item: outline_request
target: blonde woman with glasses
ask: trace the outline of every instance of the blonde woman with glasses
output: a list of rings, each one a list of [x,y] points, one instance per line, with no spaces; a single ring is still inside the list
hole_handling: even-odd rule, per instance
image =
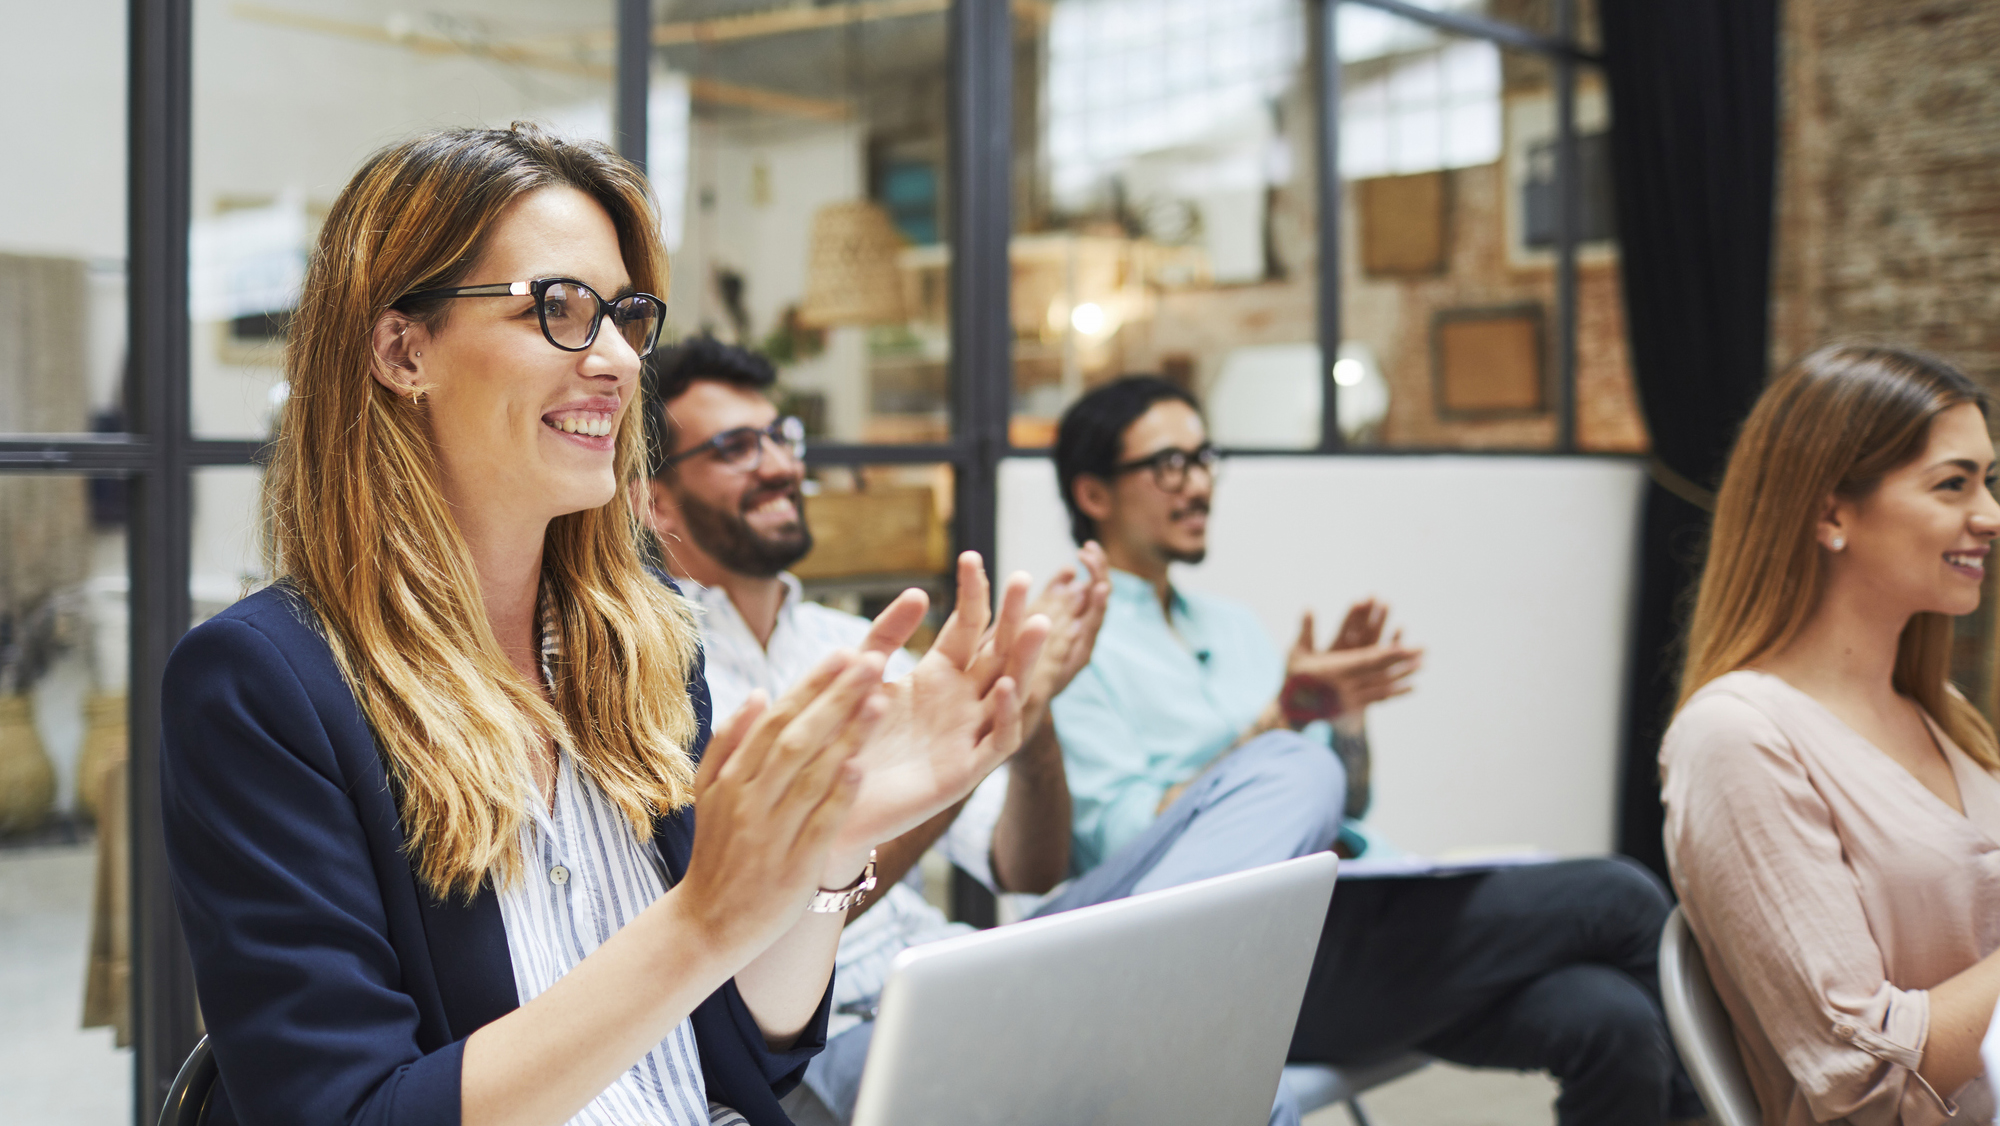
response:
[[[1977,1050],[2000,995],[2000,761],[1993,728],[1948,681],[1954,618],[1977,610],[1999,521],[1985,396],[1962,374],[1936,360],[1886,348],[1839,346],[1817,352],[1771,384],[1752,411],[1726,470],[1688,641],[1681,705],[1662,747],[1667,847],[1676,887],[1731,1018],[1766,1123],[1926,1124],[1994,1117]]]
[[[778,1101],[824,1041],[830,968],[846,907],[871,887],[872,849],[952,805],[1020,742],[1018,684],[1048,626],[1024,613],[1026,578],[1010,582],[993,621],[977,556],[960,560],[958,608],[913,674],[884,686],[884,656],[908,639],[926,605],[911,591],[885,610],[861,651],[837,654],[781,699],[753,699],[712,733],[696,622],[677,590],[642,563],[625,490],[645,464],[638,373],[659,332],[666,267],[643,175],[606,149],[521,127],[424,135],[377,153],[346,186],[327,217],[291,327],[288,402],[267,484],[278,582],[190,632],[170,660],[164,688],[164,813],[175,892],[222,1081],[210,1122],[638,1126],[785,1123]]]

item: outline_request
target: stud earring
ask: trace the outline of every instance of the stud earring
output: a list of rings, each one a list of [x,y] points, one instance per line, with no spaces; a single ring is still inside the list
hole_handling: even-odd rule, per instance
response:
[[[1844,550],[1845,545],[1845,541],[1844,537],[1836,535],[1832,541],[1831,547],[1836,552]]]

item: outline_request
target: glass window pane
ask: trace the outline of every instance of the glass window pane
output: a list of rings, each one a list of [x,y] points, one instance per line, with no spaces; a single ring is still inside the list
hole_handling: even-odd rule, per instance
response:
[[[1563,0],[1409,0],[1416,6],[1448,15],[1466,16],[1507,24],[1545,35],[1554,35],[1557,27],[1557,5]],[[1414,34],[1410,23],[1400,17],[1357,3],[1342,4],[1341,27],[1342,55],[1347,56],[1350,42],[1363,46],[1382,39],[1406,39]],[[1578,17],[1583,15],[1582,9],[1595,7],[1587,0],[1568,0],[1578,8]]]
[[[1407,45],[1430,33],[1410,21],[1359,2],[1341,3],[1339,31],[1342,59],[1376,57],[1399,44]],[[1558,6],[1565,0],[1411,0],[1416,6],[1447,14],[1469,16],[1522,29],[1553,39],[1559,36]],[[1593,53],[1601,50],[1598,14],[1599,0],[1567,0],[1571,7],[1571,38],[1582,51]]]
[[[1061,0],[1033,30],[1035,51],[1017,53],[1015,140],[1016,221],[1013,241],[1014,399],[1011,433],[1015,446],[1048,446],[1060,413],[1087,388],[1124,373],[1156,372],[1206,396],[1217,441],[1234,446],[1311,447],[1319,441],[1313,86],[1306,60],[1306,9],[1301,0]]]
[[[375,0],[241,4],[226,0],[197,0],[194,6],[194,145],[190,281],[193,432],[206,438],[265,436],[284,394],[278,386],[287,312],[294,303],[310,240],[338,192],[369,153],[416,132],[441,127],[503,126],[516,119],[533,119],[562,132],[610,140],[614,44],[611,0],[578,0],[560,5],[515,0],[426,8]],[[672,137],[686,134],[684,109],[677,128],[671,105],[655,101],[649,139],[663,155],[661,169],[674,169]],[[675,186],[662,183],[659,194],[671,199]]]
[[[688,92],[685,218],[675,253],[669,335],[705,333],[767,353],[781,372],[781,395],[818,441],[882,443],[939,442],[949,437],[949,339],[948,90],[944,4],[923,15],[896,14],[909,6],[836,3],[800,8],[782,24],[711,0],[678,4],[656,29],[660,63]]]
[[[1543,56],[1444,33],[1349,3],[1381,23],[1370,50],[1357,38],[1343,39],[1342,170],[1342,318],[1345,337],[1335,369],[1343,429],[1354,446],[1547,450],[1557,445],[1558,351],[1555,67]],[[1625,351],[1610,200],[1607,99],[1597,71],[1580,67],[1576,103],[1581,196],[1574,218],[1579,235],[1576,413],[1578,448],[1630,453],[1646,446]]]
[[[0,475],[0,995],[7,1018],[0,1026],[0,1080],[10,1121],[119,1123],[133,1120],[130,1039],[125,784],[128,653],[125,480],[67,475]]]
[[[264,471],[254,465],[204,468],[193,474],[193,528],[190,567],[190,594],[193,606],[191,626],[205,620],[269,582],[261,490]]]
[[[1612,202],[1609,138],[1609,107],[1601,72],[1589,67],[1578,69],[1579,175],[1583,199],[1577,226],[1584,240],[1580,243],[1577,314],[1577,448],[1594,452],[1645,453],[1650,445],[1630,362]]]
[[[123,430],[126,311],[126,54],[124,47],[128,5],[107,0],[82,0],[76,5],[17,5],[10,7],[8,34],[20,47],[10,53],[5,70],[20,102],[0,126],[0,141],[13,166],[0,180],[0,433],[76,433]]]
[[[904,590],[914,585],[927,591],[932,609],[907,647],[920,653],[927,649],[950,609],[955,573],[952,527],[954,474],[949,464],[817,466],[809,472],[804,514],[813,535],[813,550],[791,568],[801,581],[805,597],[851,613],[872,617]]]

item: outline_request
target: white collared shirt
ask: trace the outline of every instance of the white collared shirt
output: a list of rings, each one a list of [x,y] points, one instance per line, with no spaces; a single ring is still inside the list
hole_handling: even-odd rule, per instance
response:
[[[572,752],[558,744],[553,812],[545,808],[539,790],[518,836],[522,871],[496,891],[520,1005],[526,1006],[666,892],[671,881],[654,841],[639,839],[628,819],[588,774],[578,769]],[[707,1099],[691,1017],[685,1019],[569,1121],[569,1126],[745,1126],[739,1113]],[[541,658],[545,684],[558,657],[557,638],[545,604],[541,616]]]
[[[774,700],[838,648],[859,648],[872,624],[866,619],[803,599],[800,581],[787,571],[777,577],[786,590],[768,643],[761,645],[724,589],[707,587],[677,576],[683,594],[703,610],[702,622],[707,661],[707,675],[715,722],[718,727],[743,704],[753,690],[761,689]],[[901,650],[892,655],[885,670],[885,680],[897,680],[914,669],[915,658]]]

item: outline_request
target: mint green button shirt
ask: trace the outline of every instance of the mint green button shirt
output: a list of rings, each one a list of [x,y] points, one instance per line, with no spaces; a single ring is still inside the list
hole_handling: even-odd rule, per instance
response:
[[[1078,873],[1094,867],[1150,825],[1166,790],[1195,776],[1208,763],[1233,745],[1276,695],[1283,681],[1285,659],[1248,607],[1199,593],[1173,590],[1170,619],[1151,585],[1134,574],[1113,570],[1106,617],[1089,664],[1051,705],[1073,801],[1073,864]]]

